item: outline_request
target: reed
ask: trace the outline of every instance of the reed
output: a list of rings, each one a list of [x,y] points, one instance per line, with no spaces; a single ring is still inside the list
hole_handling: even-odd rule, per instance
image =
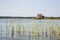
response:
[[[47,28],[45,34],[46,34],[46,38],[48,36],[47,32]]]
[[[55,34],[56,32],[56,27],[53,25],[51,29],[52,29],[52,33]]]
[[[33,29],[32,32],[34,34],[39,35],[40,32],[39,31],[38,23],[35,21],[33,21],[34,24],[32,28]]]
[[[12,31],[12,36],[14,36],[14,23],[12,23],[11,28],[12,26],[11,33]]]
[[[30,35],[31,33],[29,29],[28,35],[28,39],[30,40]]]
[[[2,33],[2,25],[0,25],[0,36]]]
[[[58,34],[60,37],[60,25],[58,28]]]
[[[8,32],[8,24],[6,24],[6,35]]]
[[[2,32],[2,25],[0,25],[0,32]]]
[[[42,28],[42,36],[44,36],[44,28]]]
[[[8,22],[6,25],[6,40],[7,38],[9,33],[8,30]]]
[[[42,36],[44,36],[44,23],[40,24],[42,25]]]
[[[20,33],[20,29],[21,29],[20,23],[18,23],[17,30],[18,33]]]
[[[53,24],[50,29],[50,36],[56,35],[56,28],[55,24]]]

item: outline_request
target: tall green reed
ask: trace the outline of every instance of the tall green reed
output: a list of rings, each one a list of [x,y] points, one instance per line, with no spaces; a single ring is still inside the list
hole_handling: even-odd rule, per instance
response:
[[[57,29],[58,29],[58,36],[60,39],[60,24]]]
[[[21,24],[19,23],[18,22],[17,31],[19,33],[21,32],[20,28],[21,30]]]
[[[14,23],[11,23],[11,28],[12,26],[11,30],[12,34],[12,38],[14,35]]]
[[[11,34],[12,40],[14,40],[14,22],[12,22],[11,25]]]
[[[52,34],[56,34],[56,27],[54,23],[51,28],[52,32]]]
[[[33,25],[32,30],[33,28],[32,32],[33,30],[33,34],[35,34],[39,35],[40,31],[39,32],[39,27],[37,22],[33,20]]]
[[[8,22],[6,25],[6,34],[8,34]]]
[[[2,25],[0,25],[0,35],[2,35]]]

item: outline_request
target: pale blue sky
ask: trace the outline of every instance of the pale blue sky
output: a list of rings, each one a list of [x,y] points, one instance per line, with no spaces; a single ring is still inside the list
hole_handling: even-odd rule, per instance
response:
[[[35,16],[39,13],[42,12],[43,15],[48,16],[60,16],[60,0],[0,0],[0,16]]]

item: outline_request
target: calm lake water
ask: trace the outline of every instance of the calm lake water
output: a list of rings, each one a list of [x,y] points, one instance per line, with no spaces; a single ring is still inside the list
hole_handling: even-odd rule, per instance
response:
[[[1,19],[0,17],[0,40],[60,40],[60,36],[58,34],[60,31],[60,20],[44,20],[30,19]],[[53,30],[55,30],[52,34],[51,31]]]

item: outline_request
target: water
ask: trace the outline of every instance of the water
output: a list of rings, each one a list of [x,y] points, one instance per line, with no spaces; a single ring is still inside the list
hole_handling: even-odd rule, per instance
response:
[[[30,19],[0,19],[0,40],[60,40],[60,36],[58,34],[60,31],[60,20],[44,20]],[[52,34],[52,30],[54,30],[53,32]]]

